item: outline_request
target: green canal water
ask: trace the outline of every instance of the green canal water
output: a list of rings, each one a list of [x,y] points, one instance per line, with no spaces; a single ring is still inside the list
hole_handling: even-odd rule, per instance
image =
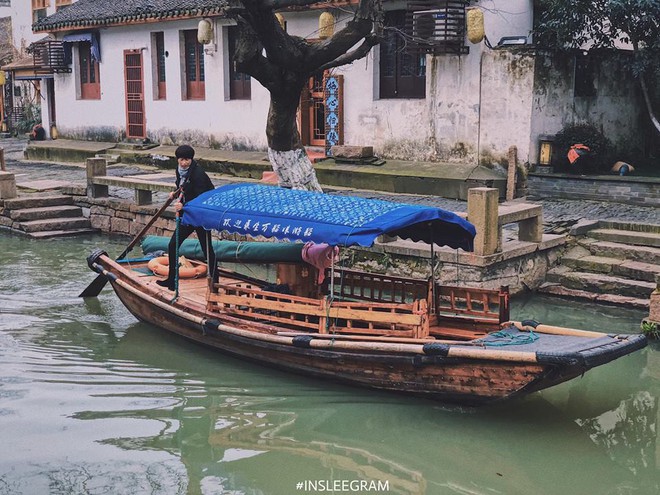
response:
[[[134,320],[107,287],[96,300],[81,300],[78,295],[94,277],[84,260],[94,246],[103,245],[113,255],[119,255],[127,241],[94,238],[35,241],[0,231],[0,494],[245,494],[286,495],[319,493],[440,494],[626,494],[651,495],[660,493],[660,444],[658,440],[660,383],[660,349],[657,344],[552,389],[494,407],[471,409],[347,387],[279,372],[217,354]],[[535,297],[514,299],[514,317],[532,317],[546,323],[609,331],[637,332],[644,312]]]

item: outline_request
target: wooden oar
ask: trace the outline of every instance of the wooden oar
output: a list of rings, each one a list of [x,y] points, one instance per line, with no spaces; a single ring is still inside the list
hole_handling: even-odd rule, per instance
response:
[[[142,238],[153,224],[162,214],[175,198],[180,188],[171,195],[163,205],[129,244],[126,248],[116,259],[119,260],[123,259]],[[108,281],[107,277],[103,274],[99,274],[92,282],[79,296],[84,298],[89,297],[97,297]]]

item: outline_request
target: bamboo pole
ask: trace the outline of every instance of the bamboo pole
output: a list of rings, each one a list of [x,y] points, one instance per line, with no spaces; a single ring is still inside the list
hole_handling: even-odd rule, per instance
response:
[[[597,338],[605,336],[606,334],[598,332],[588,331],[563,327],[554,326],[542,324],[539,324],[532,330],[538,333],[543,333],[557,335],[578,336],[580,337]],[[520,321],[510,321],[502,324],[503,329],[507,324],[512,324],[521,331],[528,331],[529,327],[524,327]]]

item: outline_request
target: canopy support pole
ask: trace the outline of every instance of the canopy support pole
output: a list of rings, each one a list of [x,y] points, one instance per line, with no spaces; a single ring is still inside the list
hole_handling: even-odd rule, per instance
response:
[[[434,229],[430,228],[431,236],[431,242],[430,246],[431,250],[431,257],[430,261],[431,271],[431,284],[432,282],[431,291],[432,299],[430,307],[431,313],[434,314],[436,309],[436,294],[435,271],[435,255],[433,234],[433,230]]]
[[[335,274],[335,251],[334,247],[331,251],[331,270],[330,291],[330,295],[332,299],[334,296]]]

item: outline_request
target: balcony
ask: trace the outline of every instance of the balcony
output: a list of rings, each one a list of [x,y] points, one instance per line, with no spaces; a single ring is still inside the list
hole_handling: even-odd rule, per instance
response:
[[[34,70],[35,74],[45,75],[59,73],[71,73],[71,67],[66,62],[64,47],[64,42],[50,39],[44,39],[31,44],[28,51],[32,54],[34,63]]]
[[[466,8],[470,2],[463,0],[408,0],[406,9],[405,32],[410,35],[407,41],[406,51],[413,53],[429,53],[434,55],[447,54],[465,54],[469,52],[469,48],[465,46],[466,24]]]

